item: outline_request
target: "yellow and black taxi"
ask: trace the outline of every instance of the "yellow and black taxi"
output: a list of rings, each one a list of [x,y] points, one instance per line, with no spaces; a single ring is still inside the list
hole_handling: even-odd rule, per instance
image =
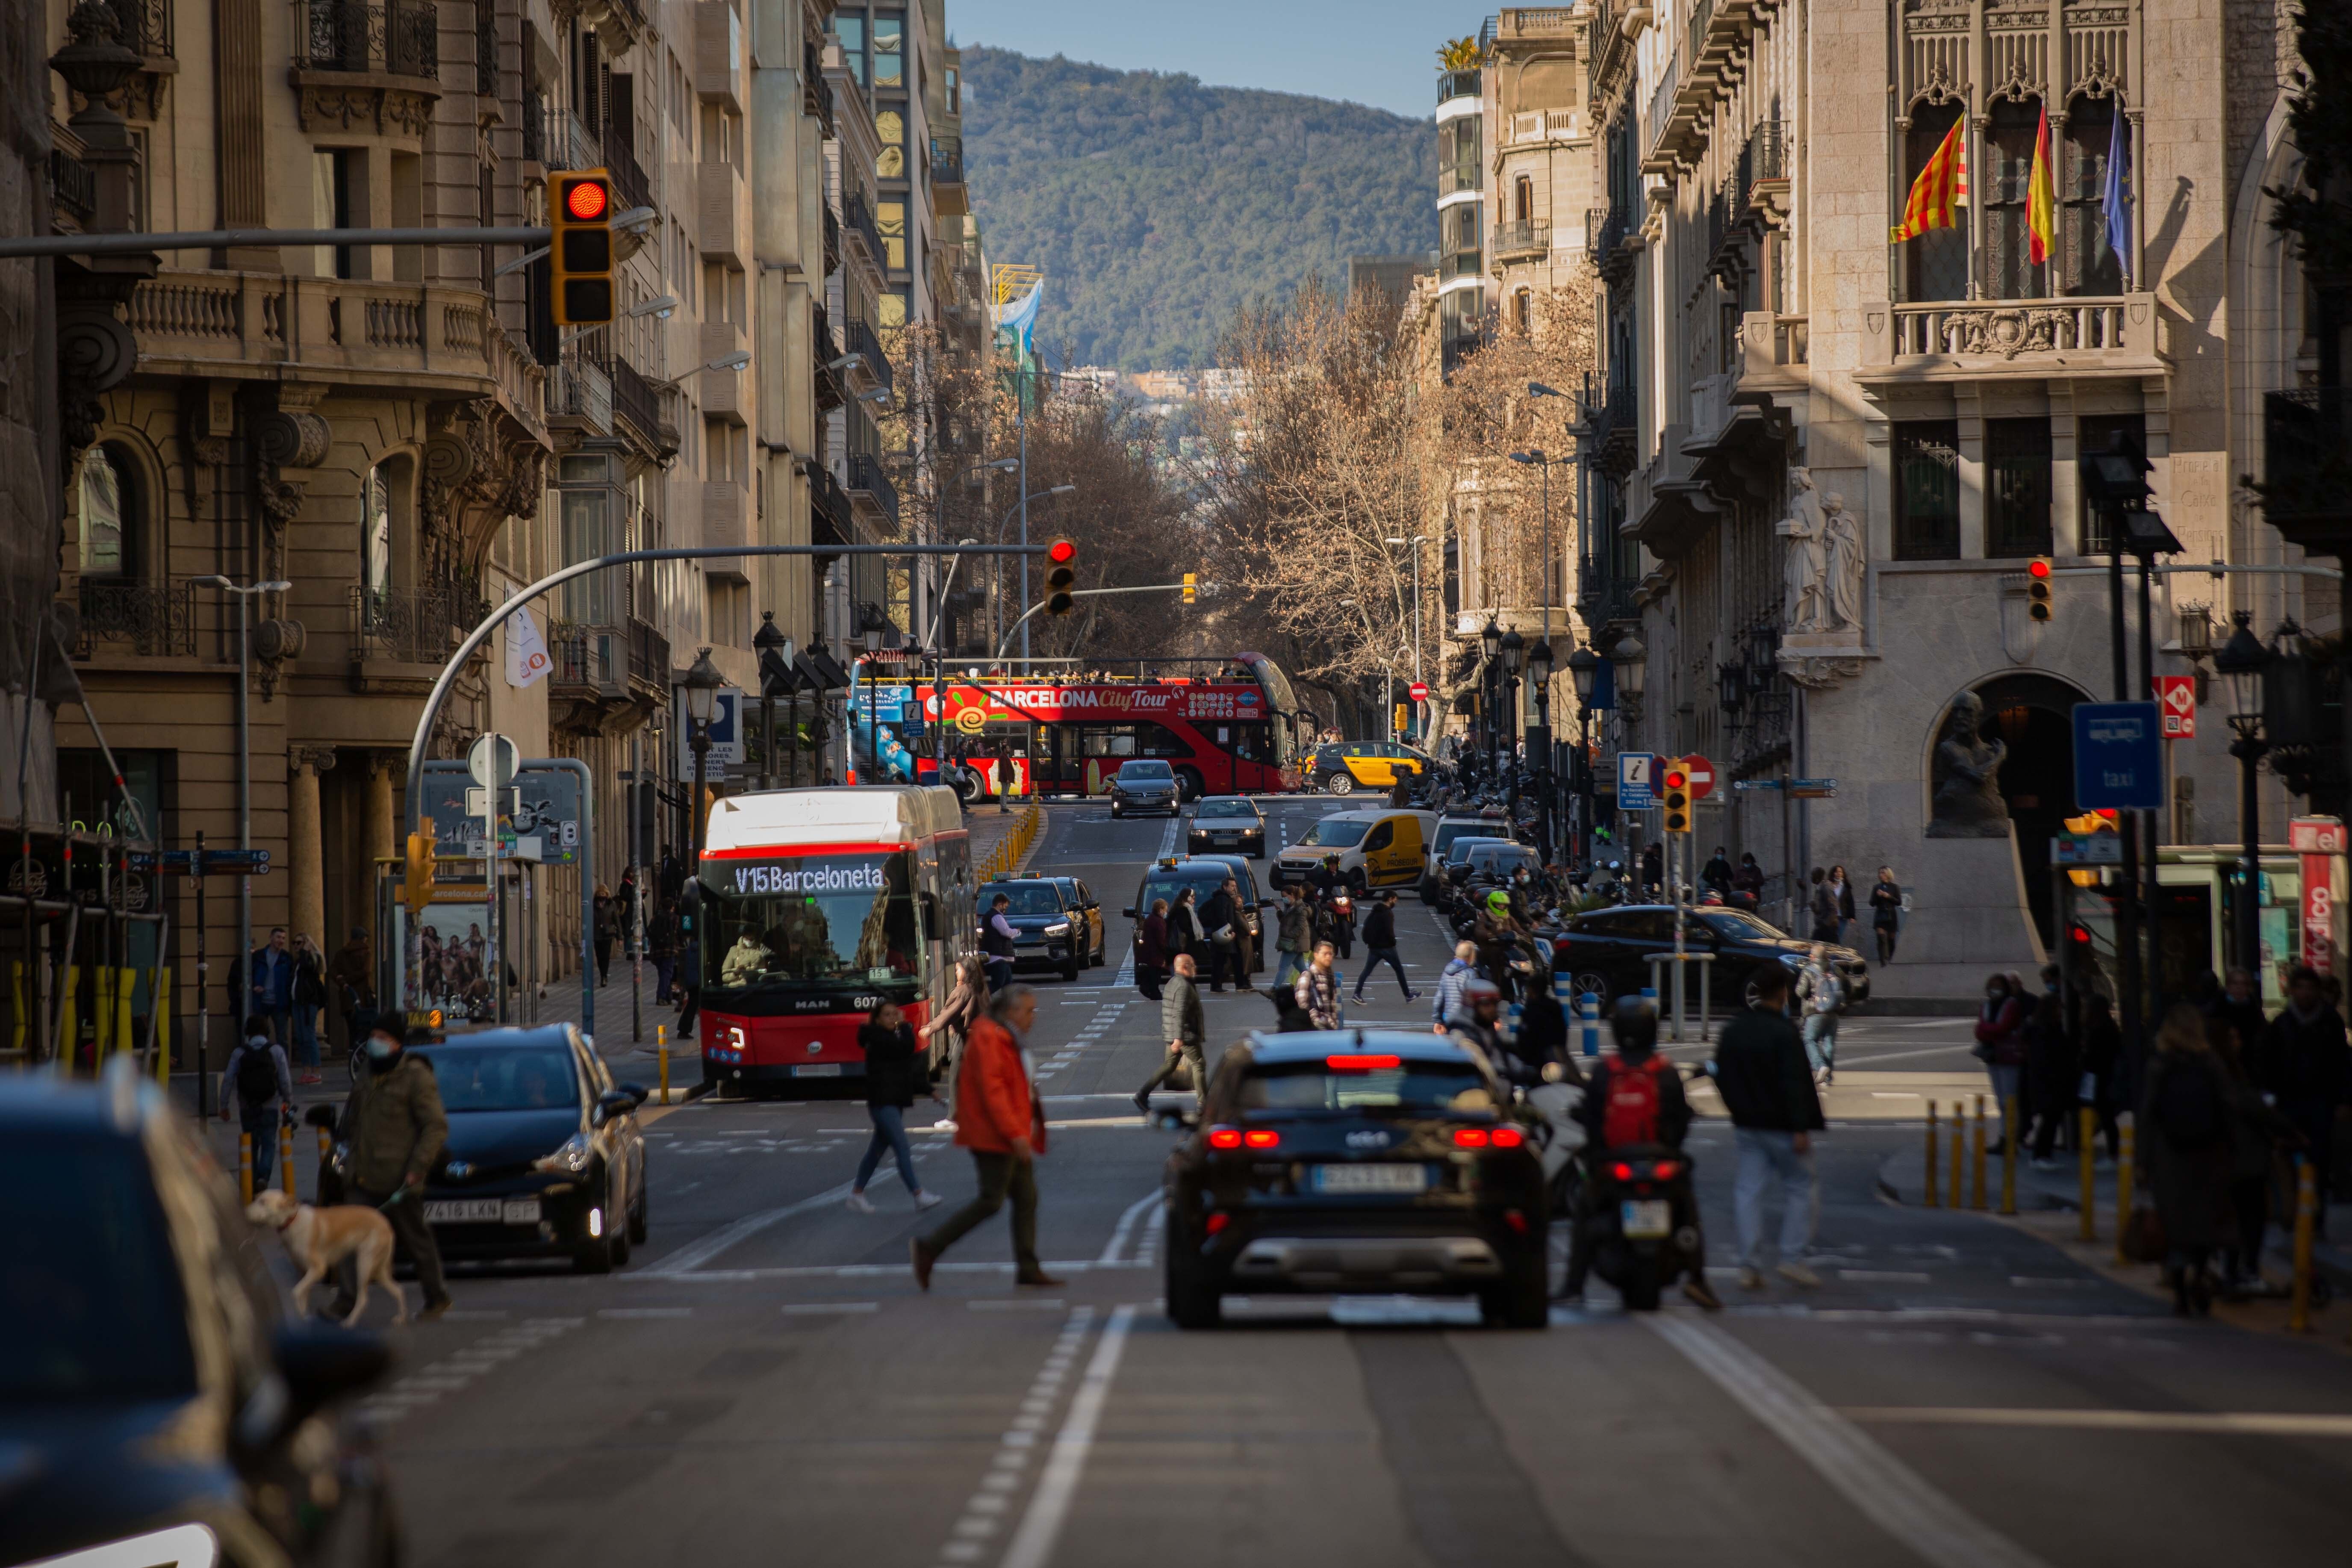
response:
[[[383,1464],[360,1419],[343,1405],[389,1368],[392,1352],[376,1334],[292,1320],[273,1270],[278,1238],[238,1212],[233,1179],[165,1100],[121,1058],[97,1085],[25,1072],[0,1079],[0,1205],[11,1256],[0,1280],[0,1317],[8,1337],[0,1380],[0,1563],[64,1560],[111,1563],[393,1563],[400,1559],[398,1525]]]
[[[1521,1329],[1547,1326],[1547,1193],[1532,1128],[1485,1060],[1453,1037],[1395,1029],[1256,1034],[1225,1052],[1213,1069],[1197,1118],[1164,1113],[1189,1134],[1173,1150],[1165,1170],[1165,1300],[1170,1318],[1187,1330],[1214,1326],[1225,1293],[1416,1293],[1475,1295],[1487,1322]]]
[[[1433,760],[1425,753],[1402,743],[1386,742],[1327,742],[1315,748],[1306,770],[1306,787],[1341,796],[1364,789],[1387,790],[1402,779],[1429,773]]]
[[[485,1029],[409,1048],[433,1069],[449,1127],[444,1155],[423,1192],[424,1214],[445,1257],[452,1260],[568,1257],[581,1271],[602,1273],[625,1263],[647,1233],[646,1148],[636,1112],[648,1092],[619,1082],[574,1026],[566,1024],[537,1027]]]
[[[1192,853],[1230,851],[1262,859],[1265,854],[1265,819],[1256,804],[1244,795],[1207,796],[1195,805],[1186,836],[1186,849]]]

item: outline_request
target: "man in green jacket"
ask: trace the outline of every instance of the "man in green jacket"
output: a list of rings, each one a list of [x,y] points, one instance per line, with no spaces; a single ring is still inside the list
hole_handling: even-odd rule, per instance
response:
[[[450,1307],[437,1246],[424,1214],[424,1187],[446,1142],[447,1120],[431,1066],[408,1053],[394,1022],[379,1021],[364,1041],[365,1070],[353,1084],[338,1131],[346,1150],[346,1202],[378,1208],[387,1215],[398,1243],[413,1263],[425,1295],[424,1320],[437,1318]],[[336,1314],[348,1313],[354,1287],[348,1261],[342,1272],[343,1299]],[[431,1043],[429,1032],[413,1031],[406,1044]]]

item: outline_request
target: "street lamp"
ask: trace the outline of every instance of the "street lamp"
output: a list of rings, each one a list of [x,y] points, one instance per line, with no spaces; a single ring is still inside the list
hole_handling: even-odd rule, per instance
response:
[[[1622,695],[1628,723],[1639,723],[1641,716],[1641,700],[1643,694],[1646,649],[1636,636],[1628,635],[1616,645],[1611,655],[1612,661],[1617,668],[1617,689]]]
[[[1535,694],[1538,713],[1538,725],[1529,732],[1529,751],[1535,765],[1540,807],[1539,825],[1539,848],[1545,866],[1551,864],[1554,784],[1551,763],[1553,747],[1549,707],[1549,683],[1553,672],[1554,652],[1548,638],[1537,642],[1525,655],[1525,668],[1528,679]]]
[[[1553,461],[1539,448],[1508,454],[1511,461],[1522,464],[1539,467],[1542,472],[1542,494],[1541,513],[1542,636],[1549,642],[1551,628],[1549,613],[1554,584],[1550,542],[1549,495],[1549,470]],[[1529,385],[1530,396],[1559,395],[1532,381]]]
[[[268,580],[239,588],[228,576],[215,574],[194,578],[195,584],[214,586],[236,597],[238,670],[234,706],[236,732],[236,777],[238,805],[238,845],[241,849],[251,849],[251,791],[248,686],[250,648],[249,605],[257,595],[289,592],[294,584],[285,580]],[[251,875],[248,868],[239,879],[239,965],[248,964],[252,925]],[[200,1071],[209,1070],[200,1062]]]
[[[1590,755],[1592,717],[1591,700],[1601,659],[1587,646],[1578,646],[1567,661],[1579,705],[1579,742],[1571,772],[1573,785],[1585,803],[1579,833],[1591,831],[1594,813],[1591,802]]]
[[[2223,679],[2230,700],[2228,721],[2236,737],[2229,750],[2241,764],[2242,878],[2235,923],[2238,964],[2260,974],[2261,965],[2259,903],[2260,890],[2260,857],[2258,763],[2271,747],[2262,734],[2263,672],[2273,656],[2250,630],[2251,612],[2242,610],[2234,613],[2235,631],[2213,657],[2215,669]]]
[[[791,641],[775,626],[772,611],[763,611],[761,624],[751,641],[757,657],[763,731],[759,775],[761,790],[771,788],[774,773],[773,702],[778,686],[792,691]]]
[[[705,646],[682,679],[690,730],[689,738],[695,759],[695,790],[692,827],[693,875],[698,880],[707,824],[707,759],[709,747],[709,729],[715,715],[718,693],[724,679],[709,658],[710,648]]]

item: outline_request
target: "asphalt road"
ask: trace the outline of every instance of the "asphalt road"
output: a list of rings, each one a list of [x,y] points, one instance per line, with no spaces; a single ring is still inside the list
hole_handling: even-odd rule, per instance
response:
[[[1740,1292],[1730,1276],[1729,1130],[1704,1123],[1693,1138],[1723,1313],[1622,1314],[1603,1289],[1540,1333],[1482,1331],[1470,1305],[1415,1300],[1230,1301],[1223,1330],[1188,1335],[1160,1315],[1157,1182],[1171,1134],[1144,1126],[1125,1100],[1159,1060],[1156,1009],[1114,982],[1129,928],[1118,915],[1167,826],[1058,805],[1035,862],[1087,876],[1111,913],[1111,963],[1070,986],[1046,980],[1034,1048],[1054,1127],[1041,1168],[1041,1250],[1067,1286],[1046,1294],[1014,1287],[1003,1221],[972,1233],[919,1294],[907,1269],[907,1238],[925,1225],[885,1165],[869,1217],[841,1205],[867,1130],[861,1102],[693,1103],[657,1113],[651,1128],[651,1243],[610,1278],[520,1268],[458,1272],[449,1316],[401,1332],[403,1370],[367,1407],[383,1425],[414,1562],[461,1568],[654,1563],[1060,1565],[1650,1563],[2058,1565],[2331,1560],[2352,1528],[2352,1370],[2339,1335],[2298,1341],[2189,1322],[1989,1216],[1893,1207],[1877,1192],[1878,1165],[1915,1139],[1920,1087],[1970,1084],[1964,1020],[1853,1021],[1843,1046],[1847,1076],[1893,1083],[1842,1094],[1822,1145],[1818,1291]],[[959,1203],[973,1190],[969,1163],[940,1133],[916,1133],[923,1180]],[[1416,986],[1433,982],[1446,952],[1437,924],[1410,898],[1401,924]],[[1272,1019],[1262,995],[1206,997],[1212,1031],[1226,1037]],[[1427,1025],[1385,977],[1358,1018]],[[1277,839],[1297,837],[1326,804],[1271,805]]]

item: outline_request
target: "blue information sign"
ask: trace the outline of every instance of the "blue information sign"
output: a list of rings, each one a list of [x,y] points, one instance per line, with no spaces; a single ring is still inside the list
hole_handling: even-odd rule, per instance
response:
[[[1616,805],[1620,810],[1650,810],[1657,805],[1653,786],[1657,753],[1647,752],[1625,752],[1618,754],[1618,785]]]
[[[2153,810],[2164,806],[2165,774],[2159,709],[2155,701],[2078,704],[2073,710],[2076,803],[2081,809]]]

